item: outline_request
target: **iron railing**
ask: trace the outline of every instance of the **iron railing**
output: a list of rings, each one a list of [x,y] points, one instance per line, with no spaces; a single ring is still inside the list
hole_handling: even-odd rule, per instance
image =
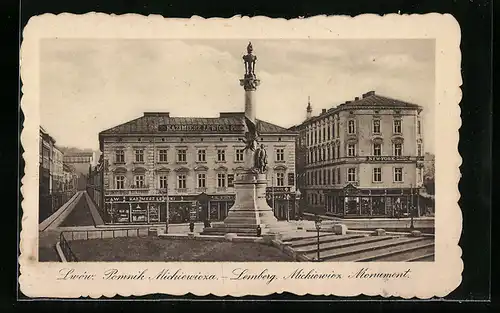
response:
[[[60,233],[60,239],[59,241],[61,249],[65,257],[68,262],[78,262],[78,259],[71,249],[70,241],[80,240],[101,239],[108,239],[124,237],[145,237],[149,235],[149,228],[119,228],[117,229],[104,229],[86,230],[64,231]]]
[[[59,239],[60,246],[64,256],[65,257],[67,262],[78,262],[78,260],[76,256],[71,249],[71,248],[67,240],[65,239],[64,234],[62,231],[60,234],[60,241]]]

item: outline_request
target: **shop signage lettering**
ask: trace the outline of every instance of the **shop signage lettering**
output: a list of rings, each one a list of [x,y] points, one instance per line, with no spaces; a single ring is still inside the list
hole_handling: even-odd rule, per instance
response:
[[[235,197],[234,195],[214,195],[210,197],[211,202],[212,201],[234,201]]]
[[[157,195],[153,196],[106,196],[105,201],[108,202],[165,202],[166,200],[166,196],[160,195]],[[194,196],[169,196],[168,199],[170,201],[190,201],[194,200]]]
[[[274,189],[275,194],[276,193],[289,193],[291,189],[290,187],[266,187],[266,192],[268,193],[272,193]]]
[[[365,159],[368,161],[382,162],[387,161],[408,161],[410,160],[410,156],[369,156]]]
[[[244,125],[225,125],[221,124],[215,125],[191,124],[165,124],[163,125],[159,125],[158,128],[159,131],[174,132],[240,132],[244,131]]]

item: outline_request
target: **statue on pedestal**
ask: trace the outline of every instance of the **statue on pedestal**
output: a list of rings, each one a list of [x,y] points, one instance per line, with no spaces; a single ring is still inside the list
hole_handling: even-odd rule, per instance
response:
[[[255,79],[255,65],[257,58],[256,56],[252,54],[253,50],[253,47],[250,41],[247,47],[247,55],[243,56],[243,61],[244,59],[246,73],[245,74],[245,78],[254,77]]]
[[[264,148],[264,144],[261,144],[259,148],[257,150],[254,155],[254,166],[257,171],[262,174],[267,170],[267,162],[268,164],[267,157],[267,152]]]

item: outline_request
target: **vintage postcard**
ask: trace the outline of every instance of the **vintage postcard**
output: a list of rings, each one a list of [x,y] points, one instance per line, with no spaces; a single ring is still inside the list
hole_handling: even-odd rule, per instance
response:
[[[451,15],[321,16],[288,20],[254,17],[174,19],[130,14],[119,16],[91,13],[81,15],[49,14],[33,17],[23,31],[21,51],[22,107],[25,118],[21,137],[26,165],[21,190],[23,195],[19,261],[21,290],[26,296],[59,298],[128,296],[145,294],[240,296],[289,292],[298,295],[385,296],[428,298],[445,296],[460,285],[463,266],[459,242],[462,226],[458,186],[461,160],[458,150],[460,120],[461,80],[460,26]]]

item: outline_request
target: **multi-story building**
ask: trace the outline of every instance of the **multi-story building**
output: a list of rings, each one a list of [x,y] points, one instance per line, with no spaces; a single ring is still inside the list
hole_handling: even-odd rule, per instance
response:
[[[63,162],[63,152],[56,145],[55,139],[44,129],[40,126],[39,131],[39,220],[41,221],[48,217],[60,207],[74,194],[74,190],[67,185],[69,184],[73,185],[75,176],[74,171],[71,167],[67,167]]]
[[[77,172],[83,175],[87,176],[90,166],[95,165],[95,153],[91,151],[89,152],[69,152],[64,155],[64,163],[68,164],[73,166]]]
[[[223,220],[234,202],[234,177],[244,169],[244,150],[245,145],[242,141],[244,129],[244,113],[220,113],[220,117],[208,118],[171,117],[169,113],[147,112],[141,117],[101,132],[99,138],[104,163],[102,174],[106,220],[115,223],[152,223],[165,221],[168,203],[169,222],[182,222],[195,215],[197,220]],[[278,218],[286,218],[294,215],[295,183],[295,132],[286,129],[261,120],[256,123],[261,142],[268,152],[268,165],[267,176],[269,180],[267,197]]]
[[[299,133],[297,144],[297,170],[299,179],[298,186],[303,194],[307,207],[310,211],[338,216],[400,216],[414,214],[411,208],[415,208],[415,214],[419,214],[419,191],[423,183],[423,157],[424,153],[422,107],[414,104],[377,95],[373,90],[331,109],[323,109],[319,116],[311,116],[312,106],[308,103],[306,120],[301,124],[292,128]]]

